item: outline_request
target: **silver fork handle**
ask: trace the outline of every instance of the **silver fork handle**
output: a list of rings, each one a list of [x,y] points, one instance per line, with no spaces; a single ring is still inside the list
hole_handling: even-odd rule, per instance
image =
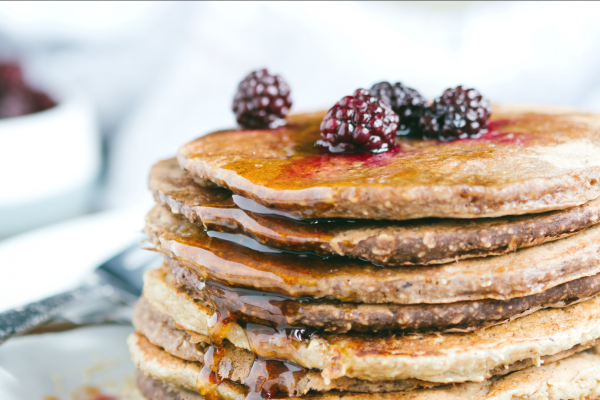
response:
[[[101,290],[101,286],[97,284],[83,285],[75,289],[61,293],[27,305],[10,310],[0,314],[0,345],[13,336],[26,331],[48,321],[59,313],[77,302],[95,295],[100,296]]]

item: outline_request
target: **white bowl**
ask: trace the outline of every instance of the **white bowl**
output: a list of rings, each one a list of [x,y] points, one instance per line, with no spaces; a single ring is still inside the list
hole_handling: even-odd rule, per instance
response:
[[[57,106],[44,111],[28,115],[0,120],[0,237],[10,235],[53,222],[82,214],[88,212],[101,168],[101,147],[97,123],[91,106],[79,96],[66,96],[59,100]]]

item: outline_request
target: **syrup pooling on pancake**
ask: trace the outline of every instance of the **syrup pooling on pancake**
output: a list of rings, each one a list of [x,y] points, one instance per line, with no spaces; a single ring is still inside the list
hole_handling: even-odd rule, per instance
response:
[[[265,325],[274,329],[288,338],[301,342],[310,338],[317,330],[313,328],[288,325],[286,315],[298,314],[302,306],[302,300],[290,304],[289,299],[280,296],[243,289],[230,289],[220,285],[207,283],[205,291],[214,308],[214,312],[209,321],[209,332],[213,343],[220,343],[226,337],[223,333],[229,324],[235,323],[242,326],[248,331],[252,332],[256,330],[255,326]]]
[[[204,390],[200,393],[209,400],[220,398],[216,396],[218,385],[223,383],[217,374],[223,349],[219,347],[224,341],[229,324],[236,324],[243,327],[253,352],[257,354],[266,353],[255,351],[257,347],[275,340],[281,342],[308,342],[311,336],[317,330],[282,325],[271,321],[272,328],[266,326],[249,323],[237,313],[232,313],[228,306],[228,300],[232,295],[231,291],[226,294],[224,287],[207,284],[206,291],[214,306],[214,312],[208,322],[208,330],[212,343],[204,358],[204,366],[198,378],[198,387],[210,387],[209,391]],[[261,357],[257,357],[252,365],[250,375],[241,382],[249,389],[244,399],[254,400],[278,397],[288,397],[293,395],[298,381],[306,375],[306,369],[286,361]],[[259,302],[265,307],[269,307],[270,311],[277,313],[278,309],[277,305],[269,304],[269,300],[263,298]],[[236,385],[228,380],[227,385]]]
[[[228,303],[232,293],[226,293],[223,287],[208,283],[205,287],[207,295],[210,299],[214,308],[214,312],[208,321],[208,332],[212,343],[205,354],[203,367],[198,377],[198,390],[208,400],[216,400],[221,398],[218,393],[219,385],[224,384],[246,393],[245,399],[252,400],[286,397],[290,397],[294,395],[299,380],[306,376],[307,370],[287,361],[256,356],[249,374],[242,382],[246,388],[228,379],[226,372],[224,377],[219,374],[219,367],[225,353],[222,346],[230,324],[236,324],[243,327],[249,342],[252,351],[256,354],[263,354],[267,352],[257,350],[258,346],[267,345],[274,340],[280,342],[308,342],[316,330],[296,327],[287,326],[271,321],[271,327],[250,323],[239,314],[231,312]],[[266,307],[270,299],[262,298],[257,302]],[[271,303],[270,312],[278,313],[278,306]]]
[[[179,164],[196,178],[208,179],[258,203],[304,218],[332,217],[400,220],[430,217],[475,218],[535,213],[566,208],[582,204],[600,195],[600,121],[596,115],[552,111],[539,112],[498,107],[494,112],[491,123],[494,130],[478,139],[455,141],[441,144],[435,141],[396,138],[401,151],[370,155],[358,154],[322,154],[313,145],[319,135],[318,126],[323,114],[304,114],[291,117],[289,126],[271,130],[247,131],[222,131],[204,136],[182,147],[178,156]]]

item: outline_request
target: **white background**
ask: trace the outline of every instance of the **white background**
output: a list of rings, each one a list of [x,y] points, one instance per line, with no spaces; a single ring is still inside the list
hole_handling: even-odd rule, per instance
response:
[[[107,149],[105,161],[106,171],[99,196],[95,196],[97,208],[111,208],[151,202],[144,183],[151,163],[172,156],[181,144],[208,131],[235,125],[230,106],[238,82],[250,71],[264,66],[282,75],[291,86],[295,112],[327,108],[357,87],[367,87],[381,80],[400,81],[421,91],[428,99],[437,96],[447,87],[463,84],[477,88],[493,102],[537,102],[600,110],[600,2],[523,2],[283,3],[101,2],[0,2],[0,57],[17,56],[22,59],[31,79],[44,85],[76,89],[91,98],[99,117]]]

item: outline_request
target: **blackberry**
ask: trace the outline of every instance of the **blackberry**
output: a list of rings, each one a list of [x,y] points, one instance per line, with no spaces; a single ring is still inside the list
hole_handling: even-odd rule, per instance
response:
[[[441,141],[448,141],[467,138],[477,138],[488,130],[489,119],[491,112],[491,108],[487,99],[482,96],[476,89],[464,89],[461,85],[453,89],[448,89],[439,97],[434,100],[430,107],[427,108],[420,120],[419,127],[422,131],[424,139],[437,139]]]
[[[235,113],[238,124],[243,127],[250,128],[259,128],[274,127],[282,124],[283,120],[288,113],[292,103],[290,96],[290,89],[287,83],[278,75],[271,75],[265,68],[251,73],[239,84],[237,93],[234,98],[232,109]]]
[[[28,88],[24,80],[20,66],[15,63],[0,63],[0,118],[9,118],[29,114],[47,109],[52,107],[56,104],[49,96],[44,93],[35,91]]]
[[[381,82],[374,85],[370,90],[371,95],[387,102],[398,115],[400,119],[398,130],[398,134],[403,135],[409,135],[413,136],[419,134],[418,129],[419,121],[427,105],[426,99],[417,91],[404,85],[399,82],[393,85],[388,82]]]
[[[317,145],[326,148],[332,152],[381,152],[389,150],[394,147],[394,140],[399,121],[399,117],[386,102],[380,100],[370,95],[369,91],[362,89],[357,89],[352,96],[345,96],[330,109],[324,118],[320,126],[322,140],[317,141]]]

